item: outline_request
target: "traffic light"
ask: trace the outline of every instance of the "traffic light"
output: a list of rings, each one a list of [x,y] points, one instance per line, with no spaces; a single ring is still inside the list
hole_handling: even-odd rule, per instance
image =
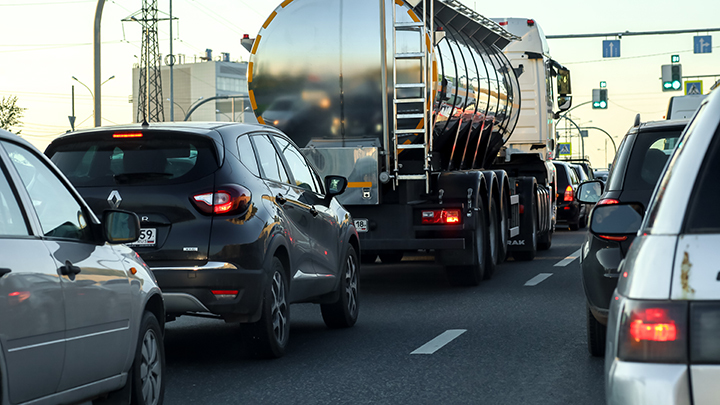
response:
[[[593,93],[592,106],[593,109],[606,109],[608,105],[607,100],[607,88],[602,88],[600,89],[593,89]]]
[[[682,86],[682,65],[678,63],[676,64],[662,65],[662,81],[663,91],[677,91],[681,90]]]

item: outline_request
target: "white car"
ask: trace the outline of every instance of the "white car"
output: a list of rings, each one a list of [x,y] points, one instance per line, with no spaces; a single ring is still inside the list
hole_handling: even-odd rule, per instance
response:
[[[591,219],[590,232],[610,236],[640,230],[619,269],[619,282],[611,301],[606,339],[605,376],[606,400],[608,404],[658,405],[667,404],[720,404],[720,248],[720,181],[720,94],[714,92],[702,103],[699,112],[685,130],[657,185],[643,219],[639,205],[625,204],[596,206]],[[606,267],[617,265],[609,260]]]

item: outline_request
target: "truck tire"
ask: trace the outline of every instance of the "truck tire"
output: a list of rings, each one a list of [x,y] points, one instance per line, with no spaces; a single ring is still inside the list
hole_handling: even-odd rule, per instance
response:
[[[468,287],[479,285],[483,278],[486,270],[487,255],[486,250],[488,245],[485,207],[483,206],[475,215],[476,225],[470,239],[474,257],[473,264],[461,266],[446,266],[446,273],[449,281],[452,285]]]
[[[531,214],[531,218],[529,220],[532,226],[531,237],[531,249],[523,251],[517,251],[513,253],[513,257],[517,260],[522,261],[529,261],[533,260],[536,255],[538,243],[537,231],[538,227],[537,221],[538,223],[537,201],[535,196],[533,196],[532,201],[532,206],[530,210],[525,210]]]
[[[489,201],[489,205],[487,222],[488,226],[486,253],[486,264],[482,279],[487,280],[491,279],[494,274],[497,265],[500,261],[499,257],[501,253],[501,248],[502,238],[500,234],[501,230],[500,227],[501,225],[499,209],[499,205],[496,199],[492,198]]]
[[[546,250],[550,249],[552,242],[552,238],[553,232],[552,230],[548,230],[547,232],[538,239],[537,248],[539,250]]]

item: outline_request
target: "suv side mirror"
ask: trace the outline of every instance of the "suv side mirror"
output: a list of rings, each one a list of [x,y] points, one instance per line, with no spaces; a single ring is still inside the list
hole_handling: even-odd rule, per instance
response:
[[[347,187],[348,183],[347,179],[344,176],[330,175],[325,177],[325,183],[326,195],[328,199],[330,199],[335,196],[343,193]]]
[[[138,216],[132,212],[120,210],[107,210],[103,212],[102,226],[103,234],[106,241],[112,244],[129,243],[137,241],[140,236],[140,222]]]
[[[641,225],[644,213],[644,209],[642,205],[637,203],[631,204],[621,204],[598,205],[593,208],[590,224],[590,232],[604,239],[621,241],[626,239],[627,235],[637,233]]]
[[[593,180],[581,183],[577,189],[575,197],[579,202],[589,204],[593,204],[598,202],[604,190],[604,186],[602,182],[598,180]]]

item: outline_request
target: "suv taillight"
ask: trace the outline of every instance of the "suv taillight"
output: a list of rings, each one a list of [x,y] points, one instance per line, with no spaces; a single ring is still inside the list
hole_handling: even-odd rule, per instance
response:
[[[574,192],[572,186],[570,185],[568,185],[565,190],[564,197],[564,201],[567,202],[572,202],[574,199],[574,195],[573,197]]]
[[[199,193],[192,195],[190,199],[197,208],[202,212],[206,214],[226,215],[229,214],[240,214],[246,211],[251,202],[251,192],[244,187],[237,185],[227,185],[219,187],[213,191]]]
[[[422,210],[422,224],[460,224],[460,209],[440,209],[436,210]]]
[[[621,318],[618,340],[618,358],[625,361],[669,363],[682,363],[687,362],[687,323],[688,311],[686,302],[653,301],[643,301],[627,300]]]

